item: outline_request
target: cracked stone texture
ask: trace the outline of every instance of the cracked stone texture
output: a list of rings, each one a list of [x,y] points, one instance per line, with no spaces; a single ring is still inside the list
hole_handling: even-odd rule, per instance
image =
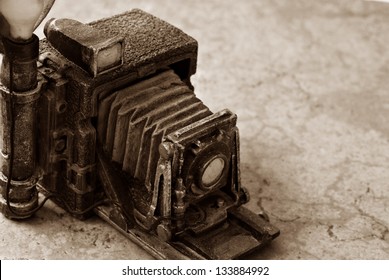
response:
[[[387,124],[389,101],[387,78],[389,72],[389,4],[362,1],[262,0],[232,1],[181,1],[177,0],[157,1],[58,0],[48,16],[73,18],[86,22],[134,8],[141,8],[181,28],[200,42],[198,70],[193,80],[197,94],[214,112],[227,107],[238,114],[241,139],[242,182],[251,193],[250,209],[254,211],[267,210],[273,224],[281,229],[281,236],[261,251],[249,257],[255,259],[389,259],[389,128]],[[96,217],[83,222],[73,219],[63,210],[49,203],[32,220],[21,222],[9,221],[0,215],[0,259],[150,259],[149,255]],[[42,27],[36,32],[42,36]]]

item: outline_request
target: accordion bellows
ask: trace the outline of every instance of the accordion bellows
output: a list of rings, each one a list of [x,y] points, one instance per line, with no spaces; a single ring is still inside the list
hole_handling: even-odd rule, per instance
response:
[[[153,183],[158,159],[158,148],[164,136],[212,114],[210,110],[203,104],[180,78],[171,70],[166,70],[142,81],[115,92],[103,99],[99,105],[98,122],[98,140],[102,144],[105,154],[121,166],[122,170],[149,186]]]

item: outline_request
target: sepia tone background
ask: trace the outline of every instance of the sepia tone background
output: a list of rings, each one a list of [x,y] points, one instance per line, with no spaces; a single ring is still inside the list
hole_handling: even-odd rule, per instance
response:
[[[255,259],[389,259],[389,88],[389,4],[352,0],[291,0],[226,0],[190,1],[168,0],[161,1],[141,0],[57,0],[48,17],[67,17],[87,22],[135,8],[143,9],[177,26],[199,41],[198,72],[192,79],[196,94],[215,112],[226,107],[237,114],[241,137],[242,182],[251,193],[250,210],[260,211],[262,207],[268,212],[272,223],[281,229],[281,236],[263,250],[249,257]],[[49,202],[33,219],[21,222],[9,221],[0,215],[0,259],[148,259],[152,257],[97,217],[81,222]],[[41,26],[36,33],[43,36]]]

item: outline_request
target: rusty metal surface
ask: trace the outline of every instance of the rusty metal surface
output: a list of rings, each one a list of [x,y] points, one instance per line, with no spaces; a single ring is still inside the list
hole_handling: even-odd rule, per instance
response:
[[[39,180],[36,159],[36,151],[37,105],[44,81],[41,78],[38,83],[37,67],[38,49],[39,48],[37,36],[33,36],[28,42],[18,43],[3,37],[3,44],[5,48],[5,53],[2,63],[0,77],[0,90],[1,114],[0,123],[1,129],[0,176],[1,210],[7,217],[18,218],[23,218],[31,216],[29,212],[38,206],[38,196],[35,184]]]

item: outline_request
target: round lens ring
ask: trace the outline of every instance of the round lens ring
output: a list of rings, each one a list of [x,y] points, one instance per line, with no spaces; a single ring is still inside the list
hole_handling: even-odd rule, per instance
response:
[[[220,178],[222,176],[225,165],[225,163],[224,159],[220,157],[217,157],[212,159],[205,164],[205,167],[202,176],[202,182],[205,187],[208,187],[212,185],[217,182]]]

